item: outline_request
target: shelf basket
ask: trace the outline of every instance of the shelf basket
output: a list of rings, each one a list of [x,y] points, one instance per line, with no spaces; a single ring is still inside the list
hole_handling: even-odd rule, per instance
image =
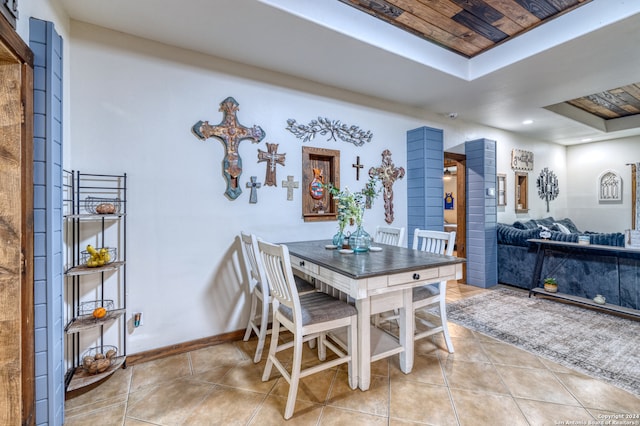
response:
[[[82,366],[85,371],[90,374],[97,374],[102,373],[109,368],[117,357],[118,350],[116,346],[108,345],[99,346],[90,348],[82,355]]]
[[[77,318],[84,320],[89,319],[93,319],[93,313],[95,309],[102,307],[106,309],[108,313],[109,312],[114,310],[114,304],[113,300],[95,300],[93,301],[81,302],[78,307]]]
[[[119,214],[121,211],[121,202],[120,198],[104,198],[88,196],[84,201],[84,206],[86,211],[91,214]]]
[[[107,265],[117,260],[117,249],[113,248],[105,247],[106,248],[99,247],[94,249],[99,253],[104,249],[106,249],[108,254],[108,261],[104,257],[101,264],[90,264],[90,260],[92,260],[92,256],[87,250],[81,251],[81,255],[80,260],[81,264],[88,267],[95,267]]]

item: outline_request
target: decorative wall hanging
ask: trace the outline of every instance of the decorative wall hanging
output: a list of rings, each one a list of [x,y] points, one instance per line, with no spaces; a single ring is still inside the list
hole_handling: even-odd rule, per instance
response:
[[[276,166],[279,164],[283,166],[285,165],[285,158],[286,154],[281,154],[277,153],[278,144],[266,143],[267,151],[263,151],[258,148],[258,163],[267,161],[265,183],[264,181],[265,186],[277,186],[276,179]]]
[[[512,170],[527,171],[532,171],[534,164],[534,156],[533,152],[522,150],[516,149],[512,149],[512,157],[511,164]]]
[[[360,168],[361,170],[364,166],[361,164],[360,163],[360,158],[358,155],[357,158],[356,163],[353,163],[351,167],[356,168],[356,180],[360,181],[359,180]]]
[[[310,147],[302,147],[302,203],[303,217],[304,221],[321,221],[336,220],[337,208],[330,195],[322,183],[331,183],[339,188],[340,181],[340,151]]]
[[[250,178],[250,182],[246,182],[246,187],[250,189],[250,198],[249,202],[253,204],[257,203],[257,189],[261,188],[261,183],[257,183],[257,177],[255,176],[251,176]]]
[[[318,117],[318,120],[312,120],[308,125],[296,124],[296,120],[292,119],[288,119],[286,129],[293,133],[297,138],[302,139],[304,143],[313,140],[317,134],[325,135],[330,134],[328,140],[332,140],[337,141],[336,137],[346,142],[351,143],[357,146],[361,146],[366,142],[370,142],[373,135],[370,131],[361,130],[358,126],[348,126],[340,122],[340,120],[330,120],[327,118]]]
[[[454,208],[454,200],[453,193],[449,192],[450,193],[445,193],[444,202],[444,209],[447,210],[453,210]]]
[[[192,127],[192,131],[201,141],[211,137],[215,137],[222,141],[225,146],[225,155],[223,161],[223,172],[228,185],[225,193],[232,201],[240,195],[242,191],[239,185],[239,178],[242,172],[242,162],[238,152],[239,143],[243,140],[248,139],[255,143],[259,143],[265,137],[265,133],[260,127],[255,125],[250,128],[240,125],[237,120],[236,114],[239,109],[239,105],[233,97],[227,97],[220,105],[219,111],[223,112],[223,118],[220,124],[213,126],[206,121],[199,121]]]
[[[497,173],[497,206],[506,206],[507,201],[506,198],[506,174]]]
[[[551,171],[545,167],[541,172],[537,180],[538,196],[539,194],[540,198],[546,201],[547,211],[549,213],[549,201],[553,200],[557,197],[559,192],[558,185],[558,181],[556,175]]]
[[[622,201],[622,181],[620,175],[614,170],[609,169],[604,171],[599,175],[597,180],[598,198],[598,202],[618,202]]]
[[[287,175],[287,180],[283,180],[282,183],[282,187],[287,189],[287,200],[292,202],[293,198],[293,191],[294,187],[295,189],[299,188],[299,183],[298,181],[294,181],[294,176],[289,175],[288,177]]]
[[[393,205],[393,185],[396,180],[404,177],[405,173],[405,169],[401,167],[396,169],[391,159],[392,153],[388,150],[384,150],[382,153],[382,163],[380,167],[369,169],[369,176],[379,178],[383,186],[383,192],[385,212],[385,221],[390,224],[394,221]]]

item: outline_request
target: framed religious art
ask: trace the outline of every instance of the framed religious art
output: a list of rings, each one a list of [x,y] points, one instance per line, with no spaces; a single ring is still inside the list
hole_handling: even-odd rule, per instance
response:
[[[321,148],[307,147],[302,147],[302,211],[304,221],[325,221],[336,220],[337,216],[337,207],[327,189],[324,185],[331,183],[336,187],[340,188],[340,151]]]

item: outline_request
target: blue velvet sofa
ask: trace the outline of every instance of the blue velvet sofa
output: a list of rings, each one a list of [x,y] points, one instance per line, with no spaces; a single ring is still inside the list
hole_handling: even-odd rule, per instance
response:
[[[640,309],[640,253],[619,253],[615,255],[601,255],[597,252],[584,252],[569,255],[557,252],[548,252],[545,257],[541,277],[556,277],[560,292],[591,299],[598,294],[605,296],[607,302],[635,309]],[[527,289],[531,287],[536,258],[536,245],[526,241],[530,239],[539,239],[541,230],[550,232],[550,240],[578,243],[578,236],[588,236],[591,244],[621,247],[625,247],[625,235],[621,233],[603,233],[580,231],[570,218],[558,220],[549,218],[515,222],[511,225],[498,223],[497,228],[498,258],[498,279],[500,283]]]

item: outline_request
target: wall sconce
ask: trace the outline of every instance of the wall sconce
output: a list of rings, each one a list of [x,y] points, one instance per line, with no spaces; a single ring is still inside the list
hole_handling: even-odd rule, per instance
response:
[[[452,174],[448,167],[446,169],[443,174],[443,179],[446,180],[450,180],[452,178]]]

